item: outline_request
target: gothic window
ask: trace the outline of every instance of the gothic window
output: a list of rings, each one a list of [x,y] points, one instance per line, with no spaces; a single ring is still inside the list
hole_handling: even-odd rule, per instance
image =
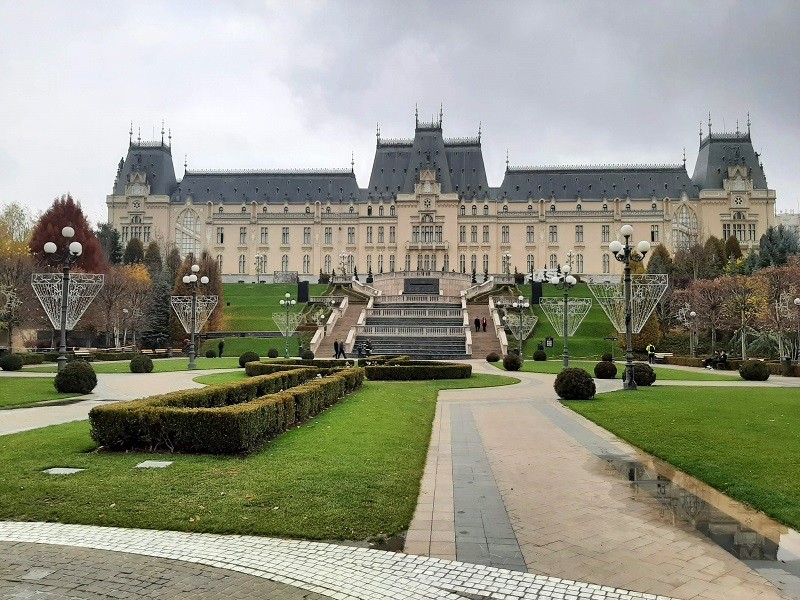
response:
[[[391,206],[390,207],[390,216],[395,216],[395,206],[393,205]]]
[[[502,226],[501,231],[501,242],[505,244],[511,243],[510,242],[510,235],[509,226]]]
[[[309,274],[310,272],[310,267],[311,263],[310,256],[308,255],[304,255],[303,260],[303,273],[305,274]]]
[[[534,255],[528,253],[527,258],[527,262],[526,264],[528,273],[532,273],[535,267]]]
[[[373,227],[369,225],[366,229],[366,243],[368,244],[372,244],[373,242]]]
[[[608,209],[608,205],[603,203],[602,208],[603,211],[607,211]]]
[[[199,217],[195,211],[191,209],[187,209],[178,215],[175,227],[175,233],[176,245],[180,251],[182,258],[190,254],[197,256],[200,252],[200,221]],[[123,243],[127,242],[127,228],[123,226]]]
[[[377,240],[379,244],[383,244],[384,242],[384,227],[379,225],[378,230],[378,240]]]
[[[489,226],[483,226],[483,242],[485,243],[489,243],[490,239],[490,235]]]
[[[261,227],[260,230],[260,241],[262,245],[264,245],[268,244],[268,227]]]
[[[281,243],[284,245],[288,245],[290,242],[290,228],[288,227],[282,227],[282,236]]]
[[[239,256],[238,266],[238,270],[239,274],[244,274],[246,271],[246,258],[244,254],[243,254]]]
[[[535,243],[535,227],[530,225],[526,227],[526,242],[527,244],[531,244]]]
[[[395,257],[394,255],[390,255],[389,260],[389,268],[391,272],[395,272]]]
[[[324,258],[324,270],[327,274],[331,272],[331,257],[328,253]]]
[[[484,205],[483,210],[483,215],[485,216],[489,215],[489,209],[488,205]]]
[[[478,230],[477,226],[471,226],[471,242],[473,243],[477,243],[478,241]]]
[[[604,274],[606,274],[610,273],[610,258],[608,254],[604,252],[602,259],[602,270]]]
[[[483,258],[483,271],[484,273],[488,273],[489,269],[489,255],[484,253]]]
[[[465,212],[466,208],[464,205],[461,205],[459,209],[459,212],[460,216],[465,216]]]
[[[444,271],[448,271],[450,270],[449,261],[449,254],[444,254],[443,263],[443,269]]]
[[[601,229],[601,241],[606,243],[610,241],[610,226],[608,225],[603,225]]]
[[[355,227],[348,227],[347,236],[348,234],[348,244],[355,244]]]
[[[584,273],[584,259],[582,254],[577,254],[576,257],[576,272],[579,273]]]
[[[288,213],[289,211],[288,206],[286,206],[285,205],[283,213],[284,211],[284,213]]]
[[[332,245],[332,227],[325,227],[324,232],[324,243],[327,245]]]
[[[390,226],[389,231],[389,243],[392,244],[396,243],[396,230],[395,226]]]
[[[756,225],[753,223],[749,224],[748,225],[748,240],[751,241],[755,241],[756,239]]]
[[[459,257],[459,271],[462,273],[466,273],[466,256],[462,254]]]
[[[576,225],[575,228],[575,242],[578,243],[583,243],[584,239],[583,234],[584,233],[583,229],[583,225]]]
[[[558,261],[557,256],[555,253],[551,253],[549,259],[549,268],[552,269],[557,269],[558,265]]]
[[[459,229],[459,242],[462,243],[466,243],[466,226],[460,226]]]
[[[303,232],[303,242],[306,246],[311,244],[311,227],[304,227]]]
[[[698,237],[698,220],[696,215],[687,205],[683,204],[675,211],[672,221],[673,237],[674,250],[685,250],[697,243]]]
[[[659,242],[659,226],[657,225],[651,225],[651,243],[655,243]]]
[[[477,269],[477,257],[474,253],[471,256],[471,269],[474,273]]]
[[[504,205],[502,211],[505,213],[509,212],[508,211],[508,206],[506,205]]]
[[[384,216],[384,206],[382,205],[380,205],[378,210],[379,216]]]
[[[556,225],[552,225],[550,226],[549,227],[549,242],[552,243],[558,243],[558,230]]]
[[[247,209],[246,206],[242,206],[241,211],[242,213],[246,213]]]
[[[372,207],[371,205],[367,207],[367,216],[372,216]]]
[[[383,255],[379,253],[377,261],[378,269],[379,273],[383,273]]]
[[[246,243],[247,232],[247,228],[245,227],[240,227],[240,231],[239,244],[241,245],[245,245]]]
[[[475,216],[477,215],[477,207],[478,206],[474,205],[472,207],[472,215]]]
[[[223,266],[223,259],[222,255],[217,255],[216,259],[217,261],[218,269],[221,273],[222,272]]]
[[[285,272],[289,270],[289,259],[288,255],[283,255],[281,261],[281,271]]]

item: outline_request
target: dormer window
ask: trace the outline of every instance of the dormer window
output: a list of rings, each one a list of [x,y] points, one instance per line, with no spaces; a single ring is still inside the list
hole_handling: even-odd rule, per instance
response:
[[[331,208],[332,207],[328,206],[326,208],[326,213],[331,213]]]
[[[503,210],[504,213],[507,213],[508,211],[508,206],[506,205],[504,205],[502,210]]]
[[[489,214],[489,209],[488,205],[484,205],[483,210],[484,217],[485,216]]]
[[[465,212],[466,208],[465,205],[461,205],[459,211],[460,216],[465,216]]]
[[[577,204],[576,209],[577,211],[581,211],[582,210],[582,206],[581,204]]]
[[[310,214],[310,207],[306,206],[305,208],[305,212],[306,214]]]
[[[550,211],[554,212],[556,209],[556,208],[555,204],[551,204],[550,207]]]
[[[242,213],[246,213],[247,209],[246,206],[242,206],[241,211]]]
[[[651,205],[651,209],[655,211],[656,209],[657,211],[657,205],[658,204],[654,203]]]
[[[602,208],[603,211],[607,211],[608,209],[608,205],[603,203]]]
[[[532,207],[533,208],[531,204],[529,204],[527,208],[528,211],[532,211]]]
[[[288,206],[285,206],[283,211],[285,214],[289,212],[289,210]]]
[[[263,214],[264,213],[267,213],[267,206],[264,206],[262,209]]]
[[[631,210],[631,206],[630,203],[627,203],[625,206],[625,210]]]
[[[355,207],[351,206],[349,208],[349,213],[354,213],[354,208]]]
[[[367,208],[367,214],[368,216],[372,216],[372,208],[373,207],[369,206]]]
[[[223,208],[221,205],[218,209],[219,214],[220,213],[223,213]]]

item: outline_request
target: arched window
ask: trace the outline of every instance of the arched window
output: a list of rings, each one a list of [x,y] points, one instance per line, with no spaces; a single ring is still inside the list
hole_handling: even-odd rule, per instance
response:
[[[263,214],[264,213],[267,213],[267,206],[264,206],[262,209]]]
[[[532,211],[533,206],[530,203],[527,208],[528,211]]]
[[[630,203],[626,203],[625,208],[626,211],[630,211],[631,210],[631,206]]]
[[[555,204],[551,204],[550,207],[550,211],[554,212],[556,209],[556,208]]]
[[[744,213],[740,212],[735,212],[733,215],[733,219],[736,220],[745,220],[745,216]]]
[[[285,205],[283,213],[284,211],[284,213],[288,213],[289,211],[289,209],[287,205],[286,207]]]
[[[262,274],[266,273],[267,269],[267,256],[262,254],[256,255],[256,265],[257,273]]]
[[[484,205],[483,210],[483,215],[485,216],[489,215],[489,209],[488,205]]]
[[[355,207],[351,206],[349,208],[349,213],[354,213],[354,208]]]
[[[241,210],[242,213],[246,213],[247,211],[247,207],[242,205]]]
[[[289,259],[288,255],[283,255],[281,261],[281,271],[285,272],[289,270]]]
[[[238,264],[239,274],[243,274],[246,273],[246,258],[244,254],[242,254],[239,258]]]
[[[310,212],[310,207],[308,206],[306,206],[305,211],[306,214],[310,214],[311,210]]]
[[[461,205],[459,209],[459,212],[460,216],[465,216],[466,212],[466,208],[465,205]]]
[[[218,269],[222,274],[223,270],[223,256],[221,255],[217,255],[216,259],[217,261]]]
[[[348,265],[348,272],[352,273],[354,271],[355,263],[355,258],[351,253],[348,257],[347,261]]]
[[[331,272],[331,257],[329,254],[324,256],[324,270],[327,274]]]
[[[131,217],[130,222],[132,224],[140,224],[142,223],[142,219],[141,216],[137,215]]]
[[[390,272],[394,272],[395,270],[395,257],[394,255],[390,255],[389,260],[389,264]]]
[[[577,204],[576,206],[576,210],[578,211],[582,211],[582,206],[581,204]]]
[[[697,243],[698,235],[698,220],[696,215],[685,203],[677,209],[673,215],[672,223],[673,235],[674,250],[685,250]]]
[[[331,207],[329,206],[327,206],[325,212],[329,214],[330,212],[331,214]]]
[[[462,273],[466,273],[466,256],[462,254],[462,255],[459,256],[459,271]]]
[[[604,203],[602,206],[602,210],[605,211],[609,210],[608,209],[608,205]]]
[[[557,256],[555,253],[551,253],[549,259],[549,268],[552,269],[557,269],[558,267],[558,261]]]
[[[478,206],[474,205],[472,207],[472,214],[473,216],[477,216],[477,207]]]
[[[395,216],[395,207],[396,206],[392,205],[390,207],[390,216]]]
[[[579,273],[584,273],[584,259],[582,254],[577,254],[576,259],[576,272]]]
[[[507,213],[508,211],[508,206],[506,205],[504,205],[502,211],[502,212]]]
[[[527,261],[526,265],[528,273],[532,273],[535,267],[534,255],[528,253],[527,257]]]
[[[221,205],[218,209],[218,213],[223,213],[223,208]]]
[[[378,257],[377,261],[378,271],[379,273],[383,273],[383,256],[381,253]]]
[[[379,216],[384,216],[384,206],[382,205],[380,205],[378,211]]]
[[[470,267],[472,272],[476,272],[477,268],[477,256],[474,254],[471,255]]]
[[[488,273],[489,269],[489,258],[488,254],[484,254],[483,257],[483,271],[484,273]]]
[[[372,216],[372,207],[371,205],[367,207],[367,216]]]
[[[371,255],[367,255],[366,260],[367,271],[369,272],[371,270],[372,266],[372,257]]]
[[[309,274],[310,272],[311,264],[311,260],[309,255],[304,255],[303,260],[303,273],[305,274]]]
[[[200,220],[198,214],[192,209],[188,208],[178,215],[175,227],[175,235],[176,245],[180,252],[182,259],[191,254],[197,256],[200,254]]]
[[[653,211],[657,210],[657,205],[656,203],[652,203],[651,208]]]

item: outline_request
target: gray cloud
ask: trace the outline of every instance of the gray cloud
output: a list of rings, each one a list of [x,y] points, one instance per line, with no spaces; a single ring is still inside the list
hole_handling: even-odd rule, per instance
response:
[[[513,164],[628,162],[679,162],[685,145],[690,171],[696,154],[699,127],[711,109],[714,130],[745,128],[746,112],[752,112],[754,145],[762,151],[769,184],[778,191],[779,208],[797,208],[800,184],[795,165],[799,153],[797,100],[800,90],[800,14],[794,2],[458,2],[160,3],[156,2],[59,4],[0,2],[0,64],[2,137],[0,141],[1,201],[19,200],[38,210],[67,189],[82,201],[95,221],[105,219],[104,199],[111,187],[117,161],[126,150],[129,120],[141,125],[143,138],[158,137],[162,117],[173,132],[176,170],[181,172],[185,153],[191,166],[210,168],[346,166],[353,149],[360,183],[366,184],[373,154],[376,121],[385,137],[412,136],[414,102],[425,119],[444,104],[446,136],[474,135],[481,120],[489,183],[501,181],[507,148]]]

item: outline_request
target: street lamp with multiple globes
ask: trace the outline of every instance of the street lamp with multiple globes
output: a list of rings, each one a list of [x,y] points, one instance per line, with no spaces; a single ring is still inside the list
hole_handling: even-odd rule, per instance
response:
[[[69,291],[69,272],[73,264],[77,262],[82,253],[82,244],[77,241],[68,242],[75,234],[74,228],[68,225],[62,229],[62,236],[67,240],[68,244],[60,249],[55,242],[49,241],[44,244],[44,251],[50,264],[60,265],[62,269],[62,281],[60,331],[60,341],[58,359],[58,373],[64,370],[67,361],[66,352],[66,333],[67,307]]]
[[[793,302],[797,309],[798,313],[798,328],[797,337],[798,335],[797,344],[797,352],[798,361],[800,361],[800,297],[796,297]]]
[[[617,261],[624,263],[624,293],[626,337],[626,368],[623,389],[628,390],[636,390],[637,388],[633,375],[632,325],[631,284],[631,262],[640,262],[644,260],[646,254],[650,249],[650,243],[645,240],[640,241],[635,247],[631,245],[631,237],[633,233],[633,229],[631,225],[626,224],[619,229],[625,240],[624,245],[616,239],[609,244],[609,248]]]
[[[563,366],[565,369],[569,367],[569,360],[568,339],[569,335],[568,324],[568,309],[569,291],[576,285],[577,281],[575,277],[570,274],[571,268],[569,264],[566,264],[561,267],[561,275],[556,274],[550,279],[550,283],[558,289],[563,290],[563,334],[564,338],[563,351]]]
[[[191,274],[183,276],[182,280],[184,284],[189,285],[192,295],[190,340],[189,351],[189,364],[188,368],[192,370],[196,368],[195,361],[195,336],[197,313],[198,277],[197,273],[201,270],[198,264],[191,265]],[[202,276],[199,281],[204,285],[209,283],[209,278],[206,276]]]
[[[695,358],[696,352],[696,343],[695,339],[696,335],[695,328],[697,314],[695,311],[691,311],[688,315],[690,319],[690,354],[691,358]]]
[[[285,307],[286,314],[286,318],[285,325],[286,323],[285,344],[285,358],[289,358],[289,315],[291,311],[292,306],[296,305],[296,300],[291,298],[291,294],[287,292],[284,298],[280,300],[280,305]]]
[[[523,327],[523,314],[530,306],[530,304],[523,295],[519,295],[511,305],[511,308],[519,312],[518,327],[518,352],[520,357],[523,358],[523,350],[522,352],[524,330]],[[508,317],[504,315],[503,319],[508,324]]]

